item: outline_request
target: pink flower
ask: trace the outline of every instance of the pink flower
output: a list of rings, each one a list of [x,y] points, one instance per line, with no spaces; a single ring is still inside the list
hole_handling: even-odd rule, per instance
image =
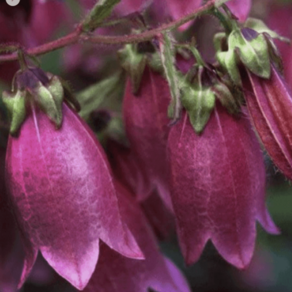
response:
[[[290,121],[292,114],[292,96],[285,82],[276,69],[272,65],[270,79],[263,79],[258,77],[248,71],[249,83],[247,79],[245,83],[245,97],[250,115],[254,126],[267,152],[275,164],[286,177],[292,180],[292,139],[291,135],[292,131],[292,125]]]
[[[230,0],[232,1],[228,1],[226,4],[233,14],[238,18],[239,22],[245,22],[249,14],[251,8],[252,2],[252,0]]]
[[[88,282],[95,268],[99,255],[100,240],[123,256],[141,259],[143,256],[126,224],[122,220],[110,169],[104,153],[91,130],[67,104],[63,103],[63,122],[61,128],[57,130],[55,126],[43,112],[33,106],[22,126],[18,137],[9,137],[6,160],[6,179],[11,195],[16,215],[22,230],[26,253],[26,257],[19,288],[26,279],[34,263],[39,250],[50,265],[63,277],[78,289],[83,289]]]
[[[167,140],[169,129],[169,120],[167,116],[167,110],[170,100],[170,94],[168,85],[165,79],[159,74],[155,73],[147,67],[142,78],[142,82],[137,96],[133,95],[129,79],[127,84],[123,104],[123,113],[127,136],[129,139],[131,149],[138,162],[140,159],[139,165],[143,165],[152,184],[152,188],[157,188],[165,203],[170,209],[172,208],[169,195],[167,170],[168,171],[166,149]]]
[[[101,250],[99,262],[93,276],[84,292],[147,292],[149,288],[153,289],[160,292],[189,292],[190,290],[184,278],[176,267],[162,256],[159,251],[156,243],[154,235],[149,227],[146,219],[130,193],[121,185],[117,185],[119,202],[122,216],[135,236],[135,237],[145,256],[145,260],[141,261],[125,258],[109,248],[105,245],[101,245]]]
[[[239,268],[245,268],[249,263],[253,253],[256,234],[256,220],[258,220],[268,232],[278,233],[278,230],[270,218],[265,206],[265,169],[262,154],[258,143],[246,116],[236,117],[229,115],[221,105],[217,104],[201,136],[195,133],[186,112],[178,124],[174,125],[169,133],[168,146],[171,169],[172,200],[175,213],[180,244],[186,263],[190,264],[198,260],[206,243],[210,239],[224,259]]]

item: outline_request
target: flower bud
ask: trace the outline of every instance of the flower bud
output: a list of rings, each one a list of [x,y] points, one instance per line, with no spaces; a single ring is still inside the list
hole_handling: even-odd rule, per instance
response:
[[[291,136],[292,130],[292,125],[290,121],[292,116],[292,95],[283,79],[273,65],[270,80],[262,79],[248,72],[249,83],[247,79],[244,84],[245,91],[244,92],[249,112],[254,126],[266,150],[274,163],[286,177],[292,180],[292,140]]]
[[[272,221],[266,209],[264,200],[265,192],[265,168],[260,148],[247,117],[236,117],[229,115],[218,102],[201,136],[195,133],[188,117],[185,112],[180,122],[173,126],[169,134],[168,143],[168,149],[171,168],[171,194],[177,223],[178,233],[181,249],[187,264],[191,264],[199,259],[206,242],[210,239],[224,259],[238,268],[245,268],[249,263],[253,254],[256,231],[256,219],[260,222],[268,232],[277,234],[278,230]]]

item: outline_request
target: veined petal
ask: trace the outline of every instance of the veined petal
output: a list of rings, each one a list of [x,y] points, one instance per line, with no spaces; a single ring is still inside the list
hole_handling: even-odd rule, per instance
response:
[[[256,231],[255,226],[257,218],[266,218],[266,211],[264,203],[265,185],[265,170],[261,151],[250,124],[246,117],[240,117],[236,118],[230,115],[218,104],[211,117],[203,133],[199,136],[195,134],[186,113],[180,122],[171,129],[168,142],[169,155],[171,166],[172,199],[177,222],[180,244],[186,261],[189,265],[198,259],[208,239],[211,239],[217,249],[225,260],[239,268],[245,268],[249,263],[253,254]],[[269,232],[274,229],[267,228]]]
[[[267,152],[275,164],[286,177],[292,180],[292,125],[290,121],[292,116],[292,96],[285,82],[273,66],[272,67],[270,79],[266,80],[260,78],[248,72],[250,84],[247,80],[244,85],[245,91],[245,97],[250,115],[254,126]]]
[[[103,244],[101,247],[100,259],[93,276],[84,292],[119,292],[123,291],[132,292],[147,292],[149,288],[153,289],[160,292],[190,292],[189,288],[184,278],[176,267],[168,263],[160,253],[156,244],[154,235],[148,225],[146,219],[134,199],[133,195],[128,192],[122,185],[118,184],[117,189],[119,193],[119,201],[122,216],[126,221],[138,242],[145,256],[145,260],[140,261],[123,257]]]
[[[143,257],[131,233],[121,218],[110,169],[103,150],[88,127],[65,103],[63,109],[63,123],[61,129],[57,130],[44,113],[36,108],[27,118],[22,126],[18,137],[10,137],[6,159],[6,171],[7,181],[20,224],[34,247],[40,250],[47,261],[56,271],[78,289],[83,289],[89,280],[95,268],[99,253],[99,238],[112,248],[126,256],[136,258]]]

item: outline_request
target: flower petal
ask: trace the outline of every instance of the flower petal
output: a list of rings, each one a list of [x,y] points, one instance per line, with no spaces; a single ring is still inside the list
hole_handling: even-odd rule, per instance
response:
[[[10,190],[24,233],[28,234],[33,245],[41,251],[44,257],[56,271],[78,289],[84,289],[94,270],[99,254],[99,239],[103,240],[107,245],[126,256],[137,258],[142,257],[140,250],[127,227],[121,219],[116,193],[107,161],[102,149],[89,128],[65,103],[63,109],[63,125],[58,131],[45,115],[38,110],[28,117],[22,126],[21,131],[18,137],[10,137],[6,159],[7,163],[7,179]]]

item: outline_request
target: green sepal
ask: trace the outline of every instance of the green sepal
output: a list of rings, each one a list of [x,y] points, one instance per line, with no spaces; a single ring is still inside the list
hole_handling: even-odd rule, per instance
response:
[[[190,86],[188,89],[184,88],[181,100],[183,106],[187,111],[192,125],[196,133],[199,134],[202,132],[208,121],[211,113],[214,108],[215,104],[215,95],[210,88],[206,88],[199,90],[194,89]]]
[[[240,86],[242,85],[240,73],[237,64],[237,59],[236,52],[233,50],[229,50],[225,52],[218,52],[216,55],[217,60],[218,60],[221,65],[228,73],[231,79],[234,83],[235,85]]]
[[[121,1],[119,0],[99,0],[91,10],[87,16],[86,17],[82,24],[82,30],[85,32],[91,32],[93,31],[102,24],[103,20],[107,18],[111,13],[116,4],[117,4]]]
[[[240,108],[240,100],[237,100],[234,96],[234,95],[230,90],[228,87],[228,86],[221,82],[217,82],[217,83],[213,85],[211,89],[212,91],[216,96],[218,100],[219,100],[223,107],[225,107],[230,114],[235,114],[239,112]]]
[[[35,101],[46,114],[50,120],[54,122],[57,128],[61,127],[62,121],[62,104],[64,96],[64,92],[62,84],[56,75],[49,82],[45,87],[41,83],[34,89],[33,94],[32,92]]]
[[[18,131],[26,116],[26,102],[25,98],[27,93],[25,92],[27,91],[22,91],[18,90],[15,94],[7,92],[8,91],[3,91],[2,98],[3,102],[7,108],[9,113],[10,113],[11,117],[10,133],[11,135],[15,135]]]
[[[159,73],[163,73],[163,67],[160,54],[157,50],[157,52],[150,54],[147,55],[147,65],[155,72]]]
[[[270,64],[269,51],[268,47],[267,42],[263,34],[258,34],[254,31],[257,35],[256,37],[250,40],[246,40],[244,36],[242,35],[241,31],[234,31],[229,37],[228,41],[229,47],[238,48],[238,53],[241,61],[251,72],[260,77],[267,79],[269,78],[271,73]]]
[[[215,95],[211,88],[203,86],[202,81],[202,75],[205,68],[200,66],[198,69],[198,73],[195,80],[192,84],[185,79],[184,77],[181,81],[181,93],[182,91],[181,99],[182,105],[188,113],[191,123],[196,133],[199,134],[202,132],[208,121],[211,113],[215,106]]]
[[[276,67],[279,73],[280,72],[283,76],[284,72],[284,68],[282,58],[280,53],[277,47],[273,41],[270,36],[264,33],[264,35],[266,39],[268,47],[269,53],[270,58],[273,63]]]
[[[69,82],[60,77],[59,78],[59,79],[62,85],[64,92],[64,97],[67,102],[69,102],[70,105],[73,106],[74,110],[78,112],[81,110],[81,106],[74,94]]]
[[[137,94],[139,90],[142,78],[145,68],[147,61],[146,55],[138,53],[137,50],[136,45],[130,44],[126,44],[124,48],[118,51],[118,56],[119,56],[122,68],[125,70],[130,77],[132,88],[132,90],[133,94]]]
[[[245,27],[251,28],[252,29],[262,34],[267,33],[272,38],[277,39],[284,42],[289,43],[291,42],[289,38],[284,37],[280,35],[274,31],[268,28],[265,23],[261,20],[253,18],[248,18],[245,23]]]
[[[222,45],[225,40],[226,43],[226,33],[222,32],[219,32],[214,35],[213,41],[214,47],[216,52],[220,52],[223,51]]]

